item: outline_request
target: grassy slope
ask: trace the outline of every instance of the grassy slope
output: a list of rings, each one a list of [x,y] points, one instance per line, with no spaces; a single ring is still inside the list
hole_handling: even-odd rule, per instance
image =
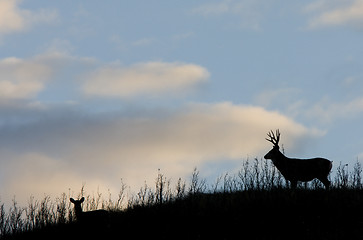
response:
[[[144,206],[135,206],[121,212],[112,212],[109,224],[103,224],[85,225],[73,223],[48,227],[41,230],[24,233],[11,239],[24,239],[30,237],[41,239],[84,239],[89,238],[94,239],[98,238],[135,239],[363,239],[363,194],[362,190],[338,189],[333,189],[329,191],[321,190],[301,190],[275,189],[273,190],[250,190],[228,193],[196,194],[174,201],[170,201],[160,205]]]

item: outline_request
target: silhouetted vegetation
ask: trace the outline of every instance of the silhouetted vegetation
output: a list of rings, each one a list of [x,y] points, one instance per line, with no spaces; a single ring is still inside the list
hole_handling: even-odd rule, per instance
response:
[[[240,170],[234,174],[226,173],[217,178],[214,183],[208,184],[206,180],[200,177],[199,171],[195,168],[188,180],[179,179],[173,183],[159,171],[154,184],[150,187],[146,183],[135,193],[131,193],[127,186],[122,183],[116,199],[100,194],[88,195],[83,187],[77,196],[70,196],[64,193],[54,200],[47,196],[41,200],[29,199],[28,206],[19,207],[14,197],[12,206],[8,209],[0,202],[0,238],[5,239],[23,239],[32,237],[39,239],[70,239],[111,237],[119,239],[249,239],[342,239],[363,238],[363,214],[362,167],[358,160],[352,169],[348,171],[347,165],[341,163],[336,166],[335,174],[332,178],[332,187],[327,191],[318,179],[308,183],[299,183],[297,190],[291,190],[286,182],[270,161],[254,159],[253,161],[244,161]],[[83,211],[99,209],[109,210],[109,219],[105,222],[96,222],[92,224],[77,223],[70,198],[84,196]]]

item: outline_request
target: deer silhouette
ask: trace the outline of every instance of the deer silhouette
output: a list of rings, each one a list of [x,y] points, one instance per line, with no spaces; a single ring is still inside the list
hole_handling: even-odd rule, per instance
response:
[[[75,200],[72,198],[70,198],[70,203],[71,201],[74,205],[74,210],[76,217],[77,221],[81,223],[94,224],[108,224],[109,212],[105,210],[98,210],[83,212],[82,207],[82,203],[85,201],[84,197],[83,197],[79,200]]]
[[[276,129],[276,135],[272,130],[267,134],[269,138],[266,138],[266,140],[272,143],[274,147],[263,157],[266,159],[271,159],[273,163],[276,167],[281,173],[285,179],[291,182],[291,187],[295,189],[298,181],[307,182],[312,180],[316,178],[321,181],[324,185],[327,190],[330,186],[330,181],[328,180],[328,176],[332,168],[332,161],[324,158],[299,159],[295,158],[287,158],[284,154],[280,152],[278,143],[280,139],[280,131]]]

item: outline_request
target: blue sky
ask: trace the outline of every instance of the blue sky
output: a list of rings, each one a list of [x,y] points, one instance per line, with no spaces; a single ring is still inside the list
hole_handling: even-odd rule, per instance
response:
[[[359,0],[312,0],[308,1],[254,0],[189,1],[82,1],[0,0],[0,150],[2,166],[0,173],[2,199],[15,195],[22,200],[32,195],[53,194],[78,190],[84,182],[90,191],[100,188],[117,192],[121,178],[134,189],[138,189],[146,180],[152,185],[159,169],[175,181],[178,177],[188,178],[194,167],[198,167],[204,177],[216,176],[226,171],[236,171],[245,158],[262,157],[272,146],[264,139],[268,130],[279,128],[282,134],[281,141],[288,156],[305,158],[319,156],[332,159],[335,167],[341,162],[351,164],[363,158],[362,118],[363,112],[363,2]]]

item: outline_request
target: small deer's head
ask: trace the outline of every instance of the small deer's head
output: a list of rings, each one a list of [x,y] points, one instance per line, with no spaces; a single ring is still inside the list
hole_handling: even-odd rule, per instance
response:
[[[85,200],[83,196],[80,200],[75,200],[72,198],[70,198],[70,200],[74,205],[75,213],[78,219],[82,213],[82,207],[81,205],[84,201]]]
[[[278,129],[277,129],[275,135],[274,132],[272,130],[267,134],[269,138],[266,138],[266,140],[272,143],[273,143],[273,147],[264,157],[265,159],[269,159],[273,160],[279,157],[280,154],[281,156],[281,151],[280,153],[278,144],[280,139],[280,133]]]

